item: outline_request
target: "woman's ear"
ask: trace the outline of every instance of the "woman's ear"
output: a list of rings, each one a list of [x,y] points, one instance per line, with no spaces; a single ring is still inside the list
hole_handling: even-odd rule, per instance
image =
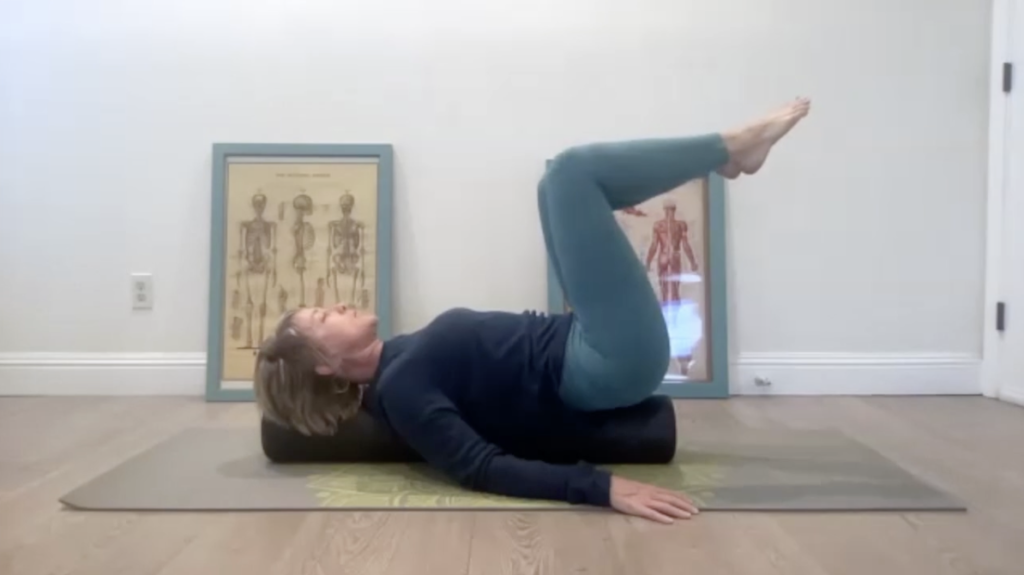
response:
[[[328,376],[333,374],[334,370],[330,367],[326,365],[320,364],[315,368],[317,374],[324,376]]]

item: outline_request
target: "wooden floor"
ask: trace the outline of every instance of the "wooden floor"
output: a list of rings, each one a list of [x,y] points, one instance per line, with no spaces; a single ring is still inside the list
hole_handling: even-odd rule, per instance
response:
[[[209,405],[197,400],[158,398],[0,398],[0,574],[192,575],[207,574],[488,574],[505,573],[602,574],[867,575],[869,571],[891,575],[1024,574],[1024,409],[979,398],[754,398],[679,403],[677,410],[683,434],[728,426],[818,428],[838,428],[881,451],[913,472],[967,500],[970,513],[761,514],[705,513],[696,520],[666,527],[610,513],[539,512],[221,513],[85,513],[61,509],[58,496],[186,427],[197,425],[255,426],[255,413],[250,404]]]

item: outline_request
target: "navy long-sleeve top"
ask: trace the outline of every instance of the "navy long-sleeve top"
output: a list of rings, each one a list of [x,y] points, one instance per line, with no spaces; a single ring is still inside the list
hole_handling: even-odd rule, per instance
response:
[[[446,311],[421,330],[385,341],[381,361],[366,406],[429,463],[466,488],[503,495],[602,506],[609,506],[610,473],[586,463],[555,464],[520,456],[535,450],[529,447],[561,434],[585,432],[585,420],[562,402],[557,393],[572,318],[571,314],[545,315],[535,313],[483,312],[459,308]]]

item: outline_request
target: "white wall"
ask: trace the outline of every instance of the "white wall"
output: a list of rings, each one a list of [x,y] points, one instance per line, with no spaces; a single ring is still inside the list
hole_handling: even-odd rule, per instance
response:
[[[777,380],[809,358],[827,365],[886,366],[885,361],[954,362],[969,380],[981,344],[989,30],[989,3],[975,0],[684,0],[509,0],[241,1],[8,0],[0,4],[0,215],[0,350],[9,365],[32,366],[32,352],[114,354],[184,354],[191,362],[205,350],[208,255],[210,143],[217,141],[292,142],[391,142],[397,152],[395,314],[398,330],[416,329],[444,308],[457,305],[517,310],[545,306],[546,277],[534,190],[544,159],[569,144],[591,140],[680,134],[724,128],[799,94],[815,97],[814,115],[774,154],[762,175],[733,184],[729,199],[731,346],[743,380],[762,367]],[[130,311],[127,276],[135,270],[154,273],[156,308],[143,314]]]
[[[993,103],[993,131],[992,184],[988,226],[988,249],[989,265],[986,283],[989,309],[994,309],[998,301],[1006,305],[1006,320],[1003,331],[995,330],[994,315],[990,316],[984,339],[983,392],[989,396],[1024,406],[1024,355],[1020,351],[1024,345],[1024,324],[1019,311],[1024,304],[1024,236],[1020,223],[1024,217],[1024,96],[1020,90],[1019,70],[1024,58],[1024,6],[1015,5],[1009,0],[1002,0],[994,5],[994,24],[993,63],[1015,62],[1018,77],[1010,94],[997,94]]]

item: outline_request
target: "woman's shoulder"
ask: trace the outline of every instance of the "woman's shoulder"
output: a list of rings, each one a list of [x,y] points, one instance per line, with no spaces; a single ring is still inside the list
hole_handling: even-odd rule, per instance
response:
[[[460,338],[474,333],[478,330],[482,319],[486,316],[487,312],[461,307],[454,307],[446,310],[437,315],[422,329],[418,332],[417,345],[417,351],[429,356],[435,356],[445,348],[457,343]]]
[[[441,391],[442,383],[456,370],[454,365],[463,360],[468,345],[467,335],[474,332],[472,320],[465,321],[477,313],[467,308],[453,308],[439,315],[425,327],[411,334],[400,336],[385,344],[384,362],[376,382],[377,394],[381,396],[408,395],[423,395]]]
[[[549,314],[541,311],[531,310],[516,311],[475,309],[466,307],[453,307],[437,315],[427,326],[424,330],[433,330],[439,328],[451,328],[457,326],[469,326],[474,327],[496,325],[516,325],[540,321],[556,321],[564,314]]]
[[[474,319],[481,317],[488,312],[465,307],[452,307],[438,314],[430,323],[427,327]]]
[[[372,411],[387,414],[418,412],[429,411],[440,406],[445,406],[450,404],[446,391],[437,376],[438,370],[428,357],[424,356],[404,357],[388,367],[373,384],[368,401]]]
[[[385,350],[382,356],[383,362],[374,387],[382,394],[386,393],[403,392],[402,387],[413,386],[418,389],[430,384],[435,373],[438,355],[436,342],[438,338],[433,336],[425,329],[413,334],[400,336],[391,341],[385,343]]]

